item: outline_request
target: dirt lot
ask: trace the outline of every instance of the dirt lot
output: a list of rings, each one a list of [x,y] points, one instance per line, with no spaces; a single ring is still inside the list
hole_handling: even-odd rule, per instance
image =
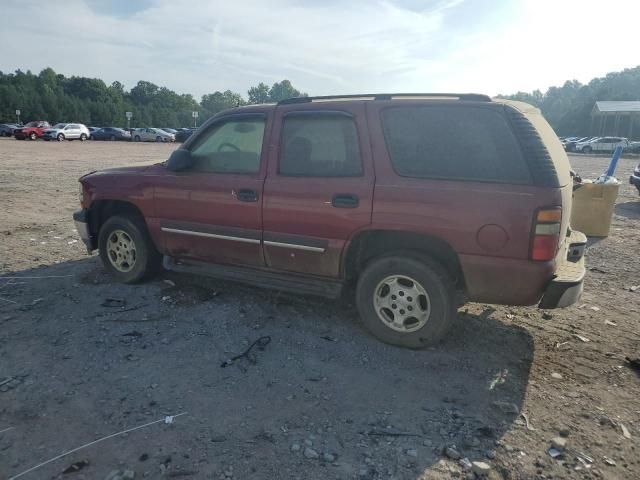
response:
[[[88,257],[74,230],[71,215],[77,208],[77,178],[84,172],[111,166],[166,160],[172,145],[85,142],[45,143],[1,139],[0,146],[0,478],[45,479],[106,479],[113,470],[131,470],[136,478],[259,479],[402,479],[465,478],[470,475],[458,460],[450,459],[442,452],[449,446],[471,461],[484,460],[492,467],[490,477],[509,479],[554,478],[640,478],[640,377],[625,365],[625,356],[639,357],[640,290],[629,289],[640,284],[640,197],[626,181],[635,161],[622,159],[618,171],[622,184],[610,237],[590,245],[584,298],[577,306],[544,314],[535,308],[512,308],[473,304],[462,307],[450,338],[436,350],[408,351],[383,345],[364,332],[351,305],[291,296],[206,279],[169,274],[139,286],[116,285],[104,274],[96,256]],[[603,172],[608,159],[594,156],[573,156],[573,168],[588,178]],[[272,341],[252,356],[221,369],[222,361],[245,350],[257,338],[269,335]],[[20,476],[21,472],[92,441],[158,420],[162,421],[97,443]],[[566,436],[567,451],[556,460],[547,453],[553,437]],[[67,467],[84,460],[77,473],[62,474]],[[167,425],[163,417],[186,412]],[[130,471],[114,478],[133,478]]]

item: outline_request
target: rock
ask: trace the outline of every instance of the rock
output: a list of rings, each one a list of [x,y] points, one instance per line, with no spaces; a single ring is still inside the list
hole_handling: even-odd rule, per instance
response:
[[[570,433],[570,430],[566,428],[563,428],[559,430],[559,433],[561,437],[565,437],[565,438],[569,437]]]
[[[459,463],[462,468],[462,469],[467,471],[472,469],[472,464],[469,459],[465,457],[459,460]]]
[[[493,460],[496,458],[496,454],[495,451],[491,450],[489,450],[485,452],[485,455],[487,459]]]
[[[444,452],[447,457],[453,460],[458,460],[462,458],[461,454],[456,448],[452,446],[453,447],[447,447]]]
[[[417,450],[413,449],[410,449],[406,451],[406,455],[413,458],[417,458],[418,457],[418,453]]]
[[[480,461],[477,461],[472,463],[472,471],[478,476],[484,476],[488,475],[491,470],[491,466],[488,463]]]
[[[567,442],[566,438],[560,437],[556,437],[551,440],[552,447],[558,450],[562,451],[566,448],[566,444]]]
[[[325,462],[332,463],[336,460],[336,456],[330,453],[324,453],[322,457],[322,458]]]
[[[305,439],[307,440],[304,440],[305,445],[309,447],[313,446],[313,441],[309,439]]]
[[[317,459],[320,457],[319,456],[318,452],[313,449],[309,447],[306,447],[304,451],[304,457],[308,459]]]
[[[557,372],[553,372],[551,375],[552,378],[559,380],[560,380],[564,377],[559,373]]]
[[[296,452],[300,451],[301,447],[298,443],[295,443],[291,445],[290,449],[292,452]]]
[[[545,320],[550,320],[554,317],[553,316],[552,314],[547,312],[543,312],[542,317]]]
[[[616,466],[616,462],[612,459],[608,457],[603,457],[604,463],[607,465],[612,466]]]
[[[134,480],[135,478],[135,472],[132,470],[125,470],[122,474],[121,478],[123,479],[121,480]]]

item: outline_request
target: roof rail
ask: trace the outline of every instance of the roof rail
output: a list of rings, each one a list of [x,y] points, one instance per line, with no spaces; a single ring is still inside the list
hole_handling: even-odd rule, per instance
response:
[[[341,95],[302,97],[295,97],[284,99],[278,102],[277,105],[297,104],[306,103],[328,101],[351,100],[390,100],[396,98],[447,98],[470,101],[491,102],[491,98],[487,95],[482,94],[468,93],[461,94],[455,93],[393,93],[391,94],[361,94]]]

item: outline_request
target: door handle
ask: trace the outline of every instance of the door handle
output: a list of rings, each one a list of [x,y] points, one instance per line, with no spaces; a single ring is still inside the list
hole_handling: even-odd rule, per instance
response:
[[[359,205],[359,197],[354,194],[337,194],[333,196],[332,202],[332,206],[339,208],[357,208]]]
[[[236,193],[236,197],[239,201],[248,202],[257,202],[258,200],[258,195],[256,191],[251,189],[239,189]]]

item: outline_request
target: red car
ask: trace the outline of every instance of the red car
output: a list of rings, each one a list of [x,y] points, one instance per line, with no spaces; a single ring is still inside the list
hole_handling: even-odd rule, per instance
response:
[[[14,135],[16,139],[23,140],[27,138],[31,140],[35,140],[43,137],[44,131],[50,128],[50,124],[46,121],[34,121],[27,123],[24,127],[14,130]]]
[[[491,99],[485,95],[397,94],[288,99],[275,105],[245,106],[222,112],[200,127],[165,163],[142,167],[127,167],[91,173],[81,178],[82,210],[73,215],[79,232],[90,251],[98,248],[106,269],[122,282],[137,282],[162,264],[169,270],[202,274],[279,289],[336,297],[353,284],[360,317],[371,332],[387,343],[414,348],[430,345],[442,338],[455,316],[458,292],[475,302],[555,308],[575,304],[583,291],[585,235],[569,228],[572,192],[569,162],[561,143],[538,110],[524,103]]]

